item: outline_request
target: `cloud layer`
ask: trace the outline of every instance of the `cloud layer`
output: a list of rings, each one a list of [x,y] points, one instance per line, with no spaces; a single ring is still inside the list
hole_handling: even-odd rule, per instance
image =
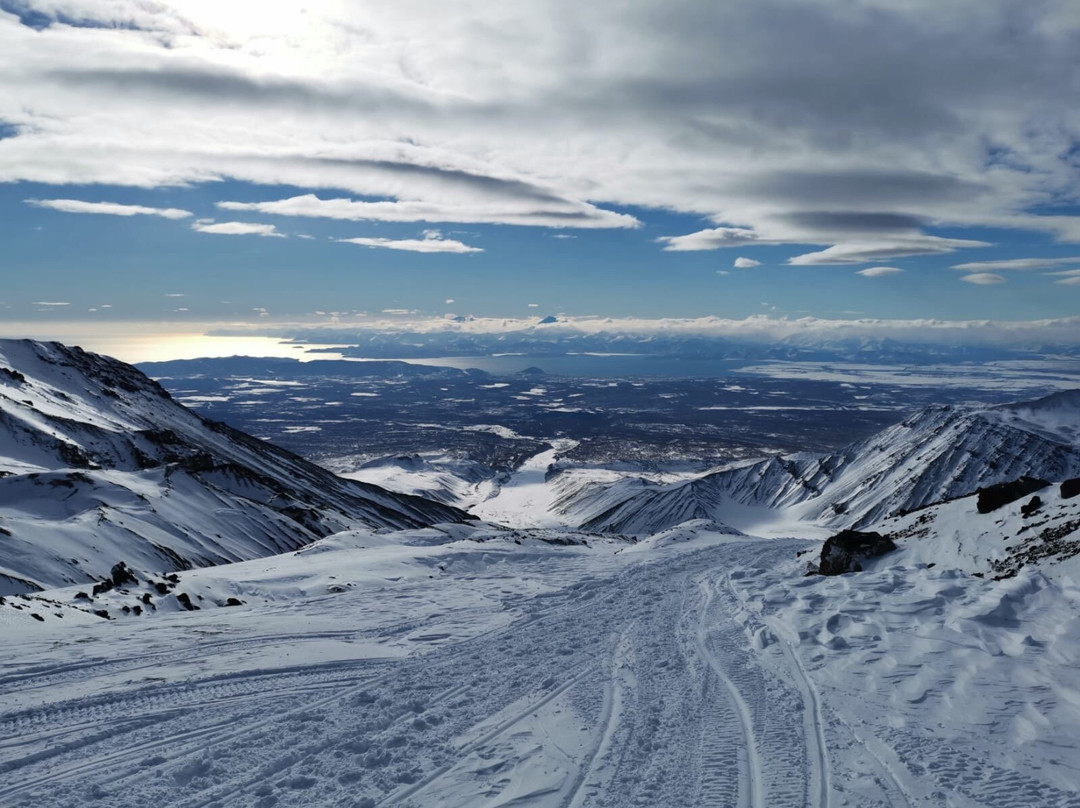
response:
[[[626,205],[698,214],[713,226],[661,239],[666,251],[778,244],[809,245],[790,262],[797,265],[870,263],[979,247],[983,240],[956,237],[954,228],[979,226],[1044,232],[1060,240],[1080,242],[1080,219],[1042,212],[1080,199],[1080,106],[1072,103],[1080,42],[1080,11],[1075,1],[939,0],[782,0],[574,2],[567,0],[522,0],[504,8],[482,0],[446,4],[430,0],[312,0],[301,5],[185,0],[21,0],[0,9],[0,180],[151,188],[232,178],[266,186],[262,201],[221,200],[223,210],[359,221],[501,223],[566,228],[628,228],[639,224]]]
[[[739,340],[807,346],[846,340],[893,340],[923,344],[1012,346],[1039,345],[1080,345],[1080,317],[1025,321],[860,318],[856,319],[794,318],[757,315],[741,319],[713,317],[679,319],[621,318],[559,315],[553,323],[538,324],[536,318],[433,317],[399,309],[393,316],[364,316],[352,318],[349,323],[302,323],[213,329],[219,335],[257,333],[267,336],[295,338],[316,343],[368,342],[376,334],[386,337],[416,335],[471,336],[489,338],[494,351],[511,336],[565,343],[571,350],[581,336],[639,340],[645,345],[661,339],[681,340],[694,339]]]
[[[254,235],[266,237],[284,237],[284,234],[277,232],[275,225],[267,224],[240,222],[223,222],[217,223],[206,221],[198,221],[192,224],[192,229],[202,233],[222,235]]]
[[[371,248],[377,248],[424,253],[453,253],[462,254],[483,252],[481,248],[472,247],[457,240],[442,238],[438,231],[427,231],[422,239],[399,239],[360,237],[337,240],[343,243],[348,243]]]
[[[902,273],[903,269],[895,267],[885,266],[877,266],[859,270],[855,274],[866,277],[885,277]]]
[[[181,219],[193,216],[190,211],[172,208],[158,208],[135,205],[130,205],[107,202],[89,202],[71,199],[26,199],[26,204],[36,207],[45,208],[68,213],[124,216],[147,215],[157,216],[168,219]]]

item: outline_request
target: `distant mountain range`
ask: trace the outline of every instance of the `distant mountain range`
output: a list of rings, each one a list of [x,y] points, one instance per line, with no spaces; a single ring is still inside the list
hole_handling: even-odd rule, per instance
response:
[[[203,418],[173,401],[163,388],[130,365],[56,343],[0,340],[0,595],[101,579],[121,560],[136,568],[165,571],[243,560],[293,550],[339,530],[355,527],[402,529],[463,520],[467,515],[452,507],[341,478],[290,453],[221,424]]]

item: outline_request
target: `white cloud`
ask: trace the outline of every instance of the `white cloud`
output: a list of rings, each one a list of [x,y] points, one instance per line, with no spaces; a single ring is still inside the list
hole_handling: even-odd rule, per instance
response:
[[[1006,282],[1006,278],[1001,275],[993,273],[976,273],[963,276],[960,280],[976,285],[996,285]]]
[[[753,268],[761,265],[761,262],[754,259],[743,257],[737,257],[733,264],[735,268]]]
[[[657,238],[657,242],[666,245],[662,248],[666,251],[706,251],[729,247],[744,246],[750,244],[761,243],[757,235],[752,230],[741,228],[720,227],[700,231],[680,236],[665,236]]]
[[[34,305],[46,307],[65,307],[70,305],[70,302],[46,301],[34,301],[33,304]]]
[[[91,202],[69,199],[26,199],[24,203],[36,207],[45,208],[68,213],[85,214],[113,215],[128,217],[138,215],[150,215],[170,219],[179,219],[191,217],[192,213],[186,210],[171,208],[160,208],[105,202]]]
[[[277,232],[276,225],[239,222],[228,222],[214,223],[206,221],[197,221],[191,225],[193,230],[204,233],[226,235],[254,235],[266,237],[286,237],[281,233]]]
[[[496,11],[484,0],[455,3],[316,0],[297,4],[149,3],[139,0],[28,0],[20,5],[56,22],[32,30],[11,13],[0,13],[0,117],[16,134],[0,139],[0,182],[161,187],[235,179],[265,186],[328,190],[351,198],[321,200],[313,195],[256,203],[264,213],[352,220],[493,222],[561,227],[634,227],[636,219],[617,210],[632,206],[694,214],[717,226],[711,235],[672,236],[662,242],[671,251],[771,243],[821,246],[793,264],[874,262],[920,253],[896,246],[947,225],[1028,229],[1080,242],[1080,217],[1033,215],[1050,200],[1080,198],[1073,148],[1080,133],[1080,107],[1060,102],[1074,94],[1076,20],[1065,12],[1072,0],[1048,0],[1016,13],[1015,4],[982,0],[819,0],[670,1],[662,8],[640,0],[622,5],[523,0]],[[933,254],[972,245],[938,243]]]
[[[1058,276],[1060,279],[1054,282],[1061,285],[1080,285],[1080,269],[1069,270],[1047,273],[1048,276]]]
[[[965,272],[998,271],[1007,270],[1028,271],[1054,268],[1054,267],[1080,263],[1080,256],[1060,258],[1026,258],[963,263],[951,266],[953,269]]]
[[[472,247],[456,240],[442,238],[438,230],[426,230],[422,239],[398,239],[363,237],[336,240],[342,243],[348,243],[373,248],[378,248],[425,253],[456,253],[461,254],[483,252],[481,248]]]
[[[716,273],[719,276],[729,276],[731,273],[727,270],[717,270]]]
[[[528,302],[527,307],[532,308],[539,308],[539,304],[537,303],[529,303]]]
[[[400,334],[461,334],[498,336],[513,334],[529,335],[541,331],[546,335],[561,334],[570,340],[579,335],[628,335],[642,337],[698,337],[760,341],[793,341],[799,345],[821,340],[860,339],[864,338],[891,339],[921,343],[964,345],[1013,345],[1080,344],[1080,317],[1024,321],[913,319],[884,319],[861,317],[830,319],[807,316],[795,318],[761,314],[739,319],[712,317],[678,319],[620,318],[597,316],[560,316],[557,323],[538,326],[534,316],[520,319],[471,317],[458,320],[422,315],[406,309],[389,310],[400,316],[393,319],[373,317],[353,321],[346,325],[280,325],[257,332],[266,336],[301,336],[336,343],[362,335],[381,332]],[[218,329],[214,333],[233,333]]]
[[[855,274],[866,277],[883,277],[902,273],[904,270],[900,268],[887,266],[876,266],[856,271]]]
[[[637,227],[640,223],[632,216],[604,211],[586,203],[544,202],[527,198],[519,202],[514,200],[402,201],[359,201],[343,198],[323,199],[312,193],[279,200],[253,203],[225,201],[216,203],[219,208],[232,211],[253,211],[265,214],[334,219],[349,221],[483,223],[548,226],[552,227],[571,226],[582,228],[620,228]]]
[[[450,305],[456,302],[454,298],[446,298],[445,301],[445,305]]]
[[[987,242],[973,240],[953,239],[923,235],[902,239],[884,239],[874,242],[857,242],[836,244],[821,251],[799,255],[791,258],[788,263],[792,265],[843,265],[865,263],[880,260],[913,256],[950,253],[960,249],[993,246]]]

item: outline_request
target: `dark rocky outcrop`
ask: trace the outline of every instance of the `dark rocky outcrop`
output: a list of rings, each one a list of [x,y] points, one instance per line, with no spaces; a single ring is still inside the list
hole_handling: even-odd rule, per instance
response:
[[[895,543],[888,537],[875,532],[863,532],[851,530],[846,530],[828,539],[824,544],[816,572],[823,575],[835,575],[861,571],[863,562],[869,559],[883,555],[896,549]]]
[[[4,367],[0,367],[0,378],[19,384],[25,383],[26,380],[24,375],[20,372],[16,370]]]
[[[1071,498],[1080,495],[1080,478],[1071,478],[1061,483],[1060,490],[1060,494],[1063,499]]]
[[[127,566],[125,562],[121,561],[111,568],[111,579],[114,586],[119,587],[127,583],[133,584],[137,584],[138,580],[134,574]]]
[[[1025,505],[1021,506],[1021,514],[1025,517],[1035,513],[1043,505],[1041,498],[1036,495],[1031,498]]]
[[[1002,483],[978,489],[977,511],[981,514],[986,514],[1028,495],[1048,487],[1051,483],[1038,478],[1024,476],[1014,481]]]

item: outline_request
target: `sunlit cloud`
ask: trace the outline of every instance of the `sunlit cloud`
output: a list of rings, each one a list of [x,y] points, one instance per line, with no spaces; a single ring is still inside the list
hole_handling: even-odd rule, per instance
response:
[[[704,251],[743,246],[750,244],[762,243],[757,235],[751,230],[743,228],[720,227],[708,229],[680,236],[663,236],[656,239],[658,243],[662,244],[665,251],[679,252],[684,251]],[[763,243],[772,243],[767,241]]]
[[[839,243],[818,252],[802,254],[789,259],[788,263],[792,265],[844,265],[923,255],[931,255],[951,253],[957,250],[993,246],[988,242],[974,240],[946,238],[924,235],[895,240],[885,239],[875,242]]]
[[[558,227],[597,228],[633,228],[641,224],[635,217],[603,210],[589,204],[546,197],[545,191],[525,195],[523,199],[477,200],[468,195],[458,200],[444,201],[359,201],[343,198],[324,199],[312,194],[265,202],[244,202],[224,201],[216,203],[219,208],[231,211],[250,211],[265,214],[357,221],[467,223],[507,224]]]
[[[856,271],[855,274],[866,277],[885,277],[902,273],[904,270],[900,268],[888,266],[876,266]]]
[[[397,239],[366,237],[361,237],[345,239],[337,239],[337,241],[372,248],[377,248],[424,253],[457,253],[461,254],[483,252],[481,248],[472,247],[454,239],[443,239],[438,231],[425,231],[422,239]]]
[[[1054,282],[1061,285],[1080,285],[1080,269],[1069,270],[1047,273],[1047,275],[1052,277],[1056,276],[1060,279]]]
[[[1006,278],[1000,274],[990,273],[975,273],[963,276],[960,280],[975,285],[994,285],[1001,284],[1006,282]]]
[[[950,268],[965,272],[998,271],[1009,270],[1026,271],[1046,269],[1073,264],[1080,264],[1080,256],[1059,258],[1030,258],[984,261],[958,264]]]
[[[198,221],[192,224],[192,229],[202,233],[225,235],[253,235],[265,237],[286,237],[277,231],[275,225],[254,223],[236,222],[225,222],[215,223],[207,221]]]
[[[89,202],[71,199],[26,199],[24,203],[36,207],[50,209],[66,213],[108,215],[127,217],[139,215],[147,215],[160,217],[168,219],[181,219],[193,216],[191,212],[185,210],[172,208],[160,208],[105,202]]]
[[[353,340],[366,341],[372,333],[430,338],[446,335],[451,346],[460,334],[491,339],[493,351],[509,336],[517,335],[530,340],[537,336],[576,343],[582,335],[605,335],[615,340],[624,336],[651,342],[666,338],[682,340],[687,337],[772,342],[795,341],[799,344],[827,341],[868,338],[960,345],[1039,345],[1080,343],[1080,317],[1022,321],[992,320],[951,320],[930,318],[892,319],[859,316],[858,312],[845,312],[843,318],[791,317],[763,313],[739,319],[714,317],[688,318],[624,318],[560,315],[556,322],[540,325],[534,316],[518,318],[426,316],[408,308],[382,311],[387,317],[374,316],[346,324],[279,324],[249,331],[243,328],[214,330],[215,334],[254,334],[336,344]],[[761,302],[761,309],[771,310],[773,303]]]
[[[816,245],[825,249],[793,258],[794,264],[852,263],[967,248],[961,241],[900,245],[896,241],[945,226],[987,226],[1043,231],[1062,241],[1080,240],[1078,217],[1035,215],[1048,198],[1076,199],[1080,185],[1072,160],[1080,112],[1060,100],[1073,96],[1075,18],[1066,2],[1037,4],[1020,16],[1010,3],[950,2],[794,3],[672,1],[659,21],[655,5],[634,2],[613,15],[602,3],[553,7],[540,0],[516,2],[513,14],[490,14],[487,4],[309,2],[297,8],[283,4],[146,3],[141,0],[32,0],[14,5],[35,17],[32,27],[10,11],[0,15],[0,47],[6,68],[0,76],[0,181],[161,188],[234,179],[271,188],[321,189],[350,196],[328,200],[311,193],[260,202],[223,201],[222,209],[362,221],[503,223],[562,228],[624,228],[640,224],[617,206],[699,215],[717,228],[661,241],[667,251],[694,250],[753,243]],[[587,59],[578,44],[592,42]]]
[[[761,265],[761,262],[747,257],[737,257],[734,262],[733,266],[736,268],[753,268]]]

